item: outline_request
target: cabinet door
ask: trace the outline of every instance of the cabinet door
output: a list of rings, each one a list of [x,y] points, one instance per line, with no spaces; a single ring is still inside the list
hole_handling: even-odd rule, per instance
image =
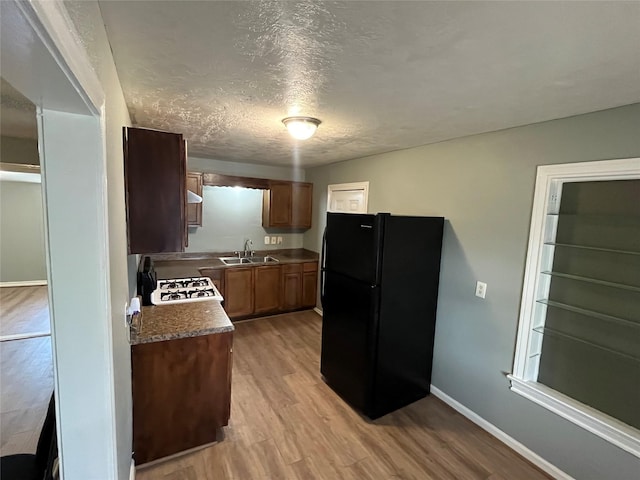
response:
[[[297,309],[301,307],[302,297],[302,264],[288,264],[282,266],[283,276],[283,281],[282,310],[288,311]]]
[[[202,173],[192,172],[187,172],[187,189],[200,196],[203,194],[203,182]],[[187,217],[189,226],[202,226],[202,203],[195,204],[187,204]]]
[[[265,313],[279,310],[280,305],[281,287],[281,270],[280,266],[263,266],[254,268],[254,313]]]
[[[302,307],[315,307],[316,303],[317,295],[317,271],[312,271],[303,273],[302,284]]]
[[[133,436],[134,456],[137,464],[141,464],[215,441],[217,428],[227,425],[230,413],[232,332],[135,345],[131,352],[133,410]]]
[[[268,227],[289,227],[291,220],[292,191],[290,182],[276,183],[278,182],[271,182],[269,191],[265,191],[263,207],[263,226]]]
[[[225,279],[224,283],[225,291],[225,311],[230,318],[251,315],[254,308],[253,271],[252,267],[233,267],[225,270]]]
[[[179,252],[184,250],[186,230],[185,185],[186,166],[185,147],[182,135],[145,129],[124,128],[124,150],[125,190],[127,213],[128,241],[129,253],[146,253]]]
[[[291,211],[292,209],[291,226],[302,228],[310,228],[312,220],[312,184],[308,183],[293,183],[291,187],[292,191],[291,195],[292,201]]]

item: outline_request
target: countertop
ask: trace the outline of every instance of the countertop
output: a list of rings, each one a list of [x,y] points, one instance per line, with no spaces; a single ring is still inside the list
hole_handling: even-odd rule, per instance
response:
[[[210,301],[188,302],[175,304],[143,306],[137,334],[132,328],[130,341],[132,345],[234,331],[234,327],[219,301]],[[204,252],[200,253],[151,254],[158,279],[197,277],[203,276],[201,270],[210,269],[236,268],[236,266],[228,266],[222,263],[218,257],[235,255],[231,252]],[[318,261],[318,254],[305,249],[280,249],[282,250],[257,251],[256,255],[269,255],[280,261],[274,265]]]
[[[154,266],[158,279],[182,278],[203,276],[202,269],[215,269],[236,268],[239,266],[228,266],[221,262],[218,257],[235,256],[232,252],[201,252],[193,253],[155,254],[151,256],[154,262]],[[273,265],[308,262],[313,262],[318,261],[319,257],[318,253],[304,249],[282,249],[280,250],[268,250],[256,251],[255,255],[266,256],[272,256],[278,260],[277,264],[271,263],[268,265]],[[253,266],[249,264],[243,264],[242,267]],[[264,264],[252,264],[256,267]]]
[[[220,302],[212,300],[207,301],[189,302],[165,305],[159,305],[143,306],[141,318],[137,333],[132,328],[130,341],[131,345],[169,340],[228,332],[232,332],[234,328]]]

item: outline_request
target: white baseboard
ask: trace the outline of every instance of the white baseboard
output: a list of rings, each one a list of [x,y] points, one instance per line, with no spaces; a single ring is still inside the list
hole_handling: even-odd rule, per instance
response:
[[[432,384],[430,389],[432,394],[495,437],[509,447],[554,478],[560,480],[574,480],[573,478],[504,432],[474,412],[440,390]]]
[[[321,316],[323,316],[323,312],[320,308],[316,307],[314,307],[314,311]]]
[[[135,464],[134,460],[132,458],[131,462],[129,478],[129,480],[135,480],[136,473]]]
[[[17,287],[32,286],[36,286],[47,285],[47,280],[35,280],[31,281],[27,281],[7,282],[0,282],[0,287]]]

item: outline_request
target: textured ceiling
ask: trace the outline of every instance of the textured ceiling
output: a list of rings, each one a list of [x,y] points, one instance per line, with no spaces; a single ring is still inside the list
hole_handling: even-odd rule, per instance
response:
[[[34,139],[37,138],[36,111],[35,105],[25,97],[3,78],[0,77],[0,135],[3,136]]]
[[[469,135],[640,102],[640,2],[447,2],[355,1],[351,2],[293,1],[210,2],[170,1],[101,1],[100,6],[129,110],[136,125],[186,134],[191,156],[276,165],[317,165]],[[280,119],[295,114],[315,116],[323,121],[315,136],[303,143],[290,139]]]

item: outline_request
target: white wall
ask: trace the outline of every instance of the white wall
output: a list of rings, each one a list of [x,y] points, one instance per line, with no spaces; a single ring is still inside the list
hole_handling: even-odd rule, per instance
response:
[[[113,376],[115,410],[116,416],[111,421],[115,422],[117,457],[117,479],[128,479],[132,449],[132,412],[130,350],[125,323],[125,304],[135,292],[136,256],[127,256],[126,216],[124,190],[122,127],[130,125],[130,119],[111,52],[99,6],[96,1],[64,2],[67,11],[76,28],[80,42],[85,50],[102,86],[106,100],[105,104],[107,197],[109,217],[108,223],[110,296],[112,320],[111,337],[113,365],[103,365]],[[82,390],[82,385],[78,385],[79,394]]]
[[[47,279],[45,256],[45,247],[42,200],[42,191],[40,183],[34,183],[7,181],[0,181],[0,282],[43,281]]]
[[[446,218],[436,331],[432,384],[567,473],[580,480],[626,480],[639,477],[640,460],[577,426],[510,391],[505,375],[512,367],[536,171],[537,165],[640,156],[640,103],[630,106],[378,155],[307,170],[307,180],[314,183],[314,228],[305,234],[305,247],[318,252],[325,221],[327,184],[370,181],[369,211],[418,215],[438,215]],[[474,296],[475,280],[485,281],[488,285],[485,301]]]
[[[253,241],[253,250],[265,250],[291,248],[301,248],[303,244],[303,233],[291,233],[285,230],[266,229],[262,227],[262,207],[263,191],[256,189],[204,186],[203,191],[203,202],[202,227],[189,227],[189,246],[186,252],[230,252],[242,250],[247,239]],[[282,236],[282,244],[270,245],[264,245],[264,235]]]

